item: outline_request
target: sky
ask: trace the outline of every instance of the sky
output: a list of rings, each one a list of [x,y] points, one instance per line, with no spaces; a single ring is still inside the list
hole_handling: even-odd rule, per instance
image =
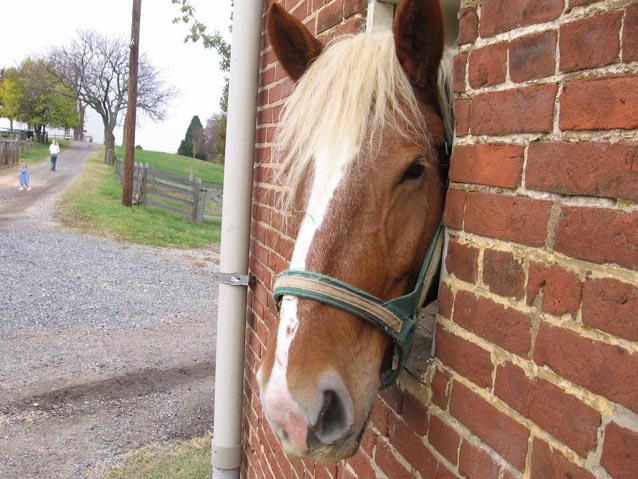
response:
[[[164,81],[178,90],[179,94],[168,109],[166,121],[155,123],[139,112],[135,143],[148,150],[176,152],[194,114],[198,115],[203,124],[215,113],[219,111],[219,101],[224,83],[223,74],[219,71],[217,54],[211,50],[206,50],[201,43],[183,42],[187,29],[185,24],[173,24],[172,19],[179,14],[179,8],[169,0],[143,0],[140,33],[140,51],[146,53],[153,64],[161,70]],[[41,0],[22,0],[9,2],[3,1],[0,11],[0,68],[18,66],[25,57],[43,55],[50,47],[69,44],[79,29],[93,29],[106,35],[130,38],[133,0],[57,0],[53,2]],[[197,19],[206,25],[209,32],[216,28],[230,42],[231,0],[191,0]],[[101,118],[92,110],[87,113],[86,129],[96,142],[103,142],[103,128]],[[121,126],[116,131],[116,143],[121,145],[123,133]],[[8,127],[8,122],[0,119],[0,127]]]

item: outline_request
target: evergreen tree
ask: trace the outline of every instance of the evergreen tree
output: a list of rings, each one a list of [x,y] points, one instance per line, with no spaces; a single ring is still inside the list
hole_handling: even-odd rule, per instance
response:
[[[205,48],[215,50],[219,57],[219,68],[225,75],[225,84],[220,103],[221,114],[219,120],[219,127],[217,131],[218,137],[216,144],[220,160],[223,164],[225,151],[226,137],[227,111],[229,78],[228,77],[230,67],[231,45],[225,41],[219,32],[215,31],[211,34],[206,32],[206,25],[199,21],[195,16],[195,9],[191,4],[191,0],[171,0],[172,3],[180,6],[180,16],[174,18],[173,22],[178,23],[182,22],[190,26],[190,30],[186,36],[184,41],[189,41],[196,42],[201,39]],[[231,0],[231,7],[234,7],[234,0]]]
[[[178,154],[181,155],[205,160],[206,156],[203,143],[203,126],[198,116],[196,114],[192,119],[189,126],[186,131],[185,138],[182,140],[178,149]]]

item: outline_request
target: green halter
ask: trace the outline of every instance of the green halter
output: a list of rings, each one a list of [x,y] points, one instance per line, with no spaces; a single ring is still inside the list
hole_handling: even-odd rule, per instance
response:
[[[440,219],[429,246],[414,290],[406,295],[385,302],[362,290],[329,276],[314,272],[302,270],[286,270],[279,274],[274,287],[273,296],[277,305],[285,294],[302,298],[312,299],[348,312],[370,323],[392,338],[397,359],[395,366],[382,374],[381,387],[386,388],[395,382],[405,363],[412,347],[418,314],[424,300],[438,269],[443,242],[443,226]]]

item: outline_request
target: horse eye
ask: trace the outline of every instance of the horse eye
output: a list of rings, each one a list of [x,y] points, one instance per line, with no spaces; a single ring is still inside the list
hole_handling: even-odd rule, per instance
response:
[[[406,171],[401,181],[402,182],[409,180],[416,179],[422,176],[425,169],[424,165],[420,163],[412,163]]]

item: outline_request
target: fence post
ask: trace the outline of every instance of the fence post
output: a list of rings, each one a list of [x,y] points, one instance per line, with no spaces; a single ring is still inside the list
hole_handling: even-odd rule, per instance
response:
[[[108,165],[112,165],[114,162],[114,151],[113,149],[109,149],[108,151],[107,149],[107,163]]]
[[[204,218],[204,213],[206,204],[207,188],[203,186],[200,186],[199,200],[197,214],[196,224],[201,224]]]
[[[199,207],[200,198],[201,178],[195,179],[196,184],[193,188],[193,199],[192,220],[195,224],[197,222]]]
[[[141,175],[140,179],[141,183],[140,188],[140,196],[139,203],[146,206],[147,200],[147,177],[149,169],[149,164],[145,163],[140,165],[141,169]]]

